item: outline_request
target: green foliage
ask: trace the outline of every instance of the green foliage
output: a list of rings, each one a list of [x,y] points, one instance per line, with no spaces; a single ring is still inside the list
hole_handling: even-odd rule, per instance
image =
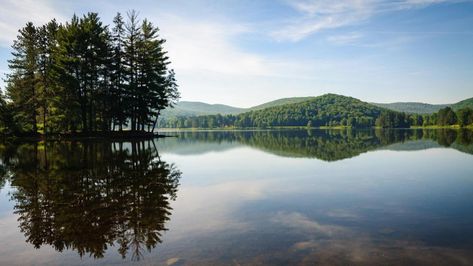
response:
[[[380,116],[376,119],[376,123],[375,123],[377,127],[388,128],[409,128],[411,124],[411,122],[409,118],[409,116],[404,113],[400,113],[389,111],[385,111],[380,114]]]
[[[0,91],[0,134],[11,134],[18,131],[16,127],[17,125],[14,120],[13,114],[12,105],[7,103],[5,100],[5,96]]]
[[[34,27],[33,23],[29,22],[19,32],[17,39],[12,46],[14,58],[8,61],[11,72],[7,77],[7,96],[12,102],[13,117],[16,124],[20,130],[37,132],[37,109],[39,105],[38,97],[39,93],[38,88],[38,62],[39,58],[38,45],[38,30]]]
[[[199,127],[207,128],[209,119],[213,120],[212,126],[223,127],[238,127],[242,128],[253,127],[261,128],[272,127],[307,127],[308,124],[312,127],[329,126],[364,127],[371,127],[375,125],[375,121],[382,112],[392,113],[386,110],[350,97],[332,94],[327,94],[319,97],[311,97],[306,101],[275,106],[259,110],[250,111],[236,115],[213,115],[193,117],[179,117],[165,121],[160,125],[164,127]]]
[[[172,107],[179,97],[174,71],[168,68],[169,60],[163,48],[165,40],[159,37],[158,28],[145,19],[140,24],[136,12],[132,11],[128,15],[128,22],[124,21],[119,13],[114,19],[114,26],[111,31],[108,26],[102,23],[97,13],[89,13],[80,18],[74,15],[70,21],[60,25],[54,20],[40,27],[36,27],[30,22],[21,30],[13,45],[13,59],[9,60],[10,74],[7,81],[7,95],[13,114],[13,123],[6,126],[21,133],[50,133],[89,132],[121,130],[130,122],[132,131],[153,131],[161,111],[168,107]]]
[[[410,114],[388,110],[350,97],[332,94],[327,94],[319,97],[310,97],[307,101],[270,107],[260,110],[245,112],[233,115],[221,115],[181,116],[164,119],[160,121],[160,127],[177,128],[259,128],[284,127],[339,127],[362,128],[372,127],[389,128],[403,128],[429,126],[457,126],[466,127],[473,124],[472,109],[466,108],[455,111],[449,107],[441,108],[438,113],[428,114]]]
[[[468,98],[470,99],[466,99],[452,105],[451,104],[452,109],[454,109],[456,111],[460,109],[466,108],[470,108],[473,109],[473,98]]]
[[[440,109],[437,115],[437,125],[441,126],[445,126],[454,125],[457,123],[457,117],[455,113],[452,108],[448,107],[447,107]]]
[[[469,108],[462,108],[457,111],[456,114],[458,120],[458,124],[463,127],[463,126],[467,126],[473,124],[473,109]]]

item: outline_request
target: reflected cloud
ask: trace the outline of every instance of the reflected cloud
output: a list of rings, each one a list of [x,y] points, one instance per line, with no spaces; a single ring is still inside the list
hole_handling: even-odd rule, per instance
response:
[[[346,233],[348,230],[344,227],[333,225],[320,224],[319,222],[310,219],[306,216],[300,213],[296,212],[289,213],[283,212],[279,212],[275,215],[269,220],[274,223],[280,224],[287,227],[298,230],[302,230],[309,234],[321,234],[329,236],[332,236],[336,234]]]
[[[333,209],[329,211],[328,211],[326,215],[329,217],[335,218],[346,219],[352,220],[360,218],[358,214],[350,210],[340,209]]]
[[[423,246],[421,243],[414,243],[405,241],[357,237],[353,239],[336,239],[324,241],[313,240],[296,243],[288,252],[288,256],[297,254],[297,252],[304,251],[307,253],[300,259],[303,265],[314,263],[318,265],[418,265],[469,265],[473,259],[470,250]]]
[[[180,190],[180,199],[171,206],[176,210],[173,215],[173,219],[170,224],[179,230],[175,232],[170,232],[168,236],[171,241],[182,239],[194,235],[216,233],[224,231],[231,231],[246,232],[251,228],[250,224],[246,221],[239,219],[233,215],[235,211],[249,202],[265,198],[264,190],[268,188],[268,181],[255,181],[250,182],[244,181],[227,182],[214,185],[202,186],[185,187]],[[188,222],[192,219],[192,223]]]

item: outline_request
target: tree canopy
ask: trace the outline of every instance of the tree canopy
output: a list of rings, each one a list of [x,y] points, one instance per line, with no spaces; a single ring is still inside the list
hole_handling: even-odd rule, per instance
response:
[[[179,97],[178,87],[174,71],[169,68],[169,59],[163,46],[166,41],[159,36],[159,29],[147,19],[140,21],[135,11],[129,11],[126,22],[120,12],[115,16],[112,27],[103,23],[97,13],[89,13],[80,17],[74,15],[70,21],[60,24],[53,20],[41,27],[29,22],[22,28],[12,46],[12,57],[9,61],[10,73],[7,77],[6,95],[2,101],[2,124],[3,132],[11,131],[20,134],[94,132],[120,131],[127,127],[133,131],[153,131],[162,110],[173,105]]]

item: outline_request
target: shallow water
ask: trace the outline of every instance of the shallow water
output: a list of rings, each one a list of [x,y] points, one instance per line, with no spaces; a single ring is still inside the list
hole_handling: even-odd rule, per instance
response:
[[[278,131],[227,131],[166,133],[178,137],[146,141],[112,142],[53,142],[4,144],[0,146],[1,169],[0,214],[0,265],[57,264],[66,265],[89,264],[204,265],[387,265],[473,265],[473,135],[472,131],[418,130],[379,131],[372,130],[282,130]]]

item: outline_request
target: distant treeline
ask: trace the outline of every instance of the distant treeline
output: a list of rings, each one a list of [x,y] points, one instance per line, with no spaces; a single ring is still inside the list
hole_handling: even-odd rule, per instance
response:
[[[473,109],[465,108],[455,111],[449,107],[441,109],[438,113],[422,115],[418,114],[408,114],[389,110],[349,97],[331,94],[327,94],[304,102],[277,106],[235,115],[212,115],[188,117],[175,117],[160,121],[160,127],[171,128],[226,128],[230,127],[241,128],[299,127],[342,127],[365,128],[372,127],[395,128],[407,128],[415,126],[449,126],[454,125],[465,126],[473,124]]]
[[[59,25],[55,19],[42,26],[36,26],[29,22],[21,29],[13,45],[12,58],[9,62],[10,73],[7,77],[6,94],[0,98],[0,132],[4,134],[18,134],[94,132],[106,132],[120,130],[127,127],[134,131],[153,131],[161,110],[173,105],[179,97],[174,71],[168,68],[169,60],[163,48],[164,39],[159,37],[158,28],[146,19],[140,22],[136,12],[130,11],[125,22],[120,12],[115,16],[112,27],[103,24],[97,13],[89,13],[80,18],[74,15],[70,21]]]

